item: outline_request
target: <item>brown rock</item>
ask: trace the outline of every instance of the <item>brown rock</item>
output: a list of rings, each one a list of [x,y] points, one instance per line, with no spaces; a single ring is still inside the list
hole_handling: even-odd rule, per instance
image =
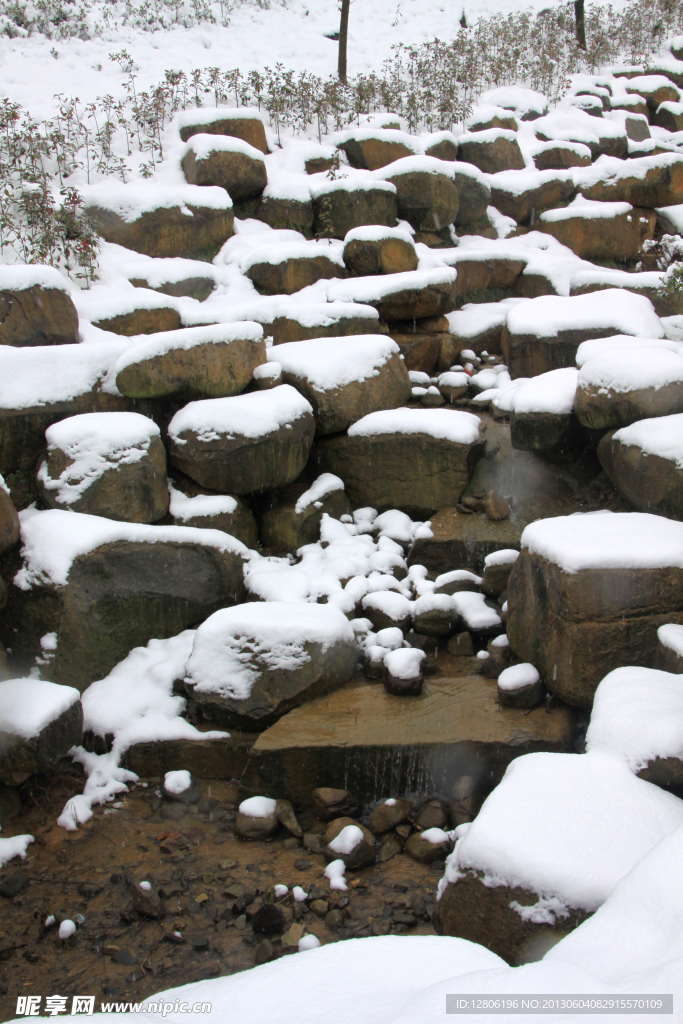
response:
[[[81,745],[83,738],[83,709],[80,701],[75,698],[67,708],[42,727],[38,733],[29,739],[12,731],[12,727],[5,718],[0,734],[2,741],[0,748],[0,783],[8,785],[23,781],[28,775],[53,773],[60,759],[65,757],[73,746]],[[21,679],[7,681],[3,684],[15,690],[20,688],[28,709],[45,701],[45,687],[51,688],[54,684]]]
[[[418,260],[414,244],[399,237],[388,236],[374,240],[351,239],[346,242],[343,253],[344,262],[349,270],[356,276],[365,276],[413,271],[417,269]]]
[[[196,124],[183,124],[180,129],[180,136],[183,142],[187,142],[193,135],[202,134],[230,136],[240,139],[265,154],[268,150],[263,120],[259,117],[242,117],[230,116],[231,111],[217,111],[213,120],[198,119]],[[191,113],[184,114],[184,120],[188,120],[192,117]]]
[[[273,344],[278,345],[290,342],[322,337],[339,337],[377,332],[379,328],[379,317],[373,307],[344,304],[347,308],[335,308],[332,303],[324,303],[314,308],[307,306],[297,319],[297,310],[293,309],[285,314],[276,316],[273,322]],[[370,315],[358,315],[366,310]]]
[[[591,200],[608,201],[625,201],[636,207],[644,207],[650,209],[661,206],[674,205],[683,202],[683,159],[677,154],[666,153],[627,161],[624,166],[594,183],[585,186],[577,182],[584,197]]]
[[[263,261],[251,263],[248,267],[246,274],[260,293],[268,295],[293,294],[321,279],[330,279],[344,276],[344,270],[338,264],[323,253],[313,254],[308,257],[291,257],[275,262],[278,256],[274,255],[274,262]]]
[[[449,806],[451,823],[454,828],[461,824],[472,821],[476,816],[484,800],[484,789],[481,778],[478,784],[472,776],[464,775],[458,778],[451,788]]]
[[[657,109],[654,119],[654,124],[671,132],[677,132],[683,130],[683,108],[679,102],[664,102]]]
[[[581,166],[589,166],[592,161],[590,149],[573,143],[549,142],[534,152],[533,156],[534,164],[538,170],[561,170]]]
[[[233,232],[234,216],[230,199],[226,194],[225,206],[219,208],[206,202],[202,197],[199,187],[188,202],[186,195],[179,199],[177,205],[167,207],[163,206],[141,213],[132,220],[125,219],[116,212],[93,204],[84,211],[99,234],[106,240],[152,257],[182,257],[211,259]],[[187,216],[186,209],[190,210],[192,216]]]
[[[131,336],[178,330],[182,325],[180,315],[177,310],[171,307],[143,308],[130,312],[94,321],[94,326],[118,335]]]
[[[405,143],[410,141],[403,132],[385,128],[383,129],[362,129],[339,144],[339,148],[345,153],[352,167],[370,170],[376,170],[404,157],[414,156],[414,149]]]
[[[625,84],[626,92],[641,96],[645,99],[649,109],[654,112],[662,103],[669,102],[677,103],[680,99],[680,92],[677,87],[660,75],[654,74],[643,76],[636,76]]]
[[[259,532],[262,544],[274,553],[294,553],[305,544],[315,543],[320,537],[320,523],[324,513],[336,519],[351,512],[351,505],[340,481],[330,481],[328,491],[300,506],[300,497],[315,483],[300,477],[280,493],[280,500],[267,506],[259,515]]]
[[[455,220],[459,207],[458,191],[451,177],[438,171],[434,173],[420,169],[420,162],[426,158],[415,158],[416,170],[404,170],[386,179],[396,186],[399,217],[408,221],[416,231],[439,231],[451,224]],[[406,160],[401,167],[407,168],[412,161]]]
[[[343,860],[347,868],[358,868],[372,865],[376,861],[375,836],[362,826],[350,819],[338,819],[337,823],[333,821],[325,833],[326,845],[323,852],[329,861],[339,859]],[[344,851],[336,850],[330,845],[337,839],[343,828],[350,826],[355,826],[361,829],[363,837],[348,854]],[[328,835],[332,832],[332,826],[336,826],[340,821],[345,823],[328,839]]]
[[[571,172],[538,172],[533,185],[522,190],[512,176],[506,174],[491,179],[491,202],[501,213],[512,217],[520,224],[534,223],[537,214],[546,209],[564,205],[574,193],[575,187]]]
[[[19,539],[19,521],[17,512],[12,502],[9,491],[7,490],[1,476],[0,479],[0,553],[2,553],[15,545]]]
[[[188,184],[203,186],[218,186],[225,189],[236,204],[260,195],[267,184],[267,176],[264,160],[259,151],[243,143],[231,144],[227,139],[200,133],[192,137],[181,160],[181,165]]]
[[[157,275],[152,271],[148,277],[133,277],[129,279],[133,287],[149,289],[164,294],[176,297],[188,296],[199,301],[205,301],[214,289],[215,281],[213,275],[190,274],[186,277],[179,280],[175,280],[175,275],[169,274],[170,280],[159,283]],[[137,271],[138,275],[142,273],[141,269]]]
[[[571,206],[562,211],[547,211],[538,218],[537,225],[538,229],[550,234],[583,259],[625,262],[635,259],[645,241],[653,238],[657,214],[654,210],[633,209],[629,212],[618,212],[611,216],[587,217],[585,207],[579,204],[576,208],[576,213],[570,216]]]
[[[275,189],[271,187],[268,194],[246,203],[240,204],[240,215],[252,217],[265,223],[276,230],[292,230],[299,231],[306,238],[313,238],[313,205],[310,200],[306,201],[292,198],[286,195],[277,196]]]
[[[481,257],[473,256],[465,253],[463,259],[459,259],[454,264],[457,270],[457,276],[455,288],[457,297],[461,299],[471,292],[483,291],[490,288],[505,289],[513,287],[526,265],[524,260],[514,259],[503,257],[492,257],[485,255]],[[463,348],[470,348],[470,344],[462,344]]]
[[[461,229],[470,228],[482,222],[487,217],[487,208],[491,203],[491,189],[487,181],[482,174],[471,165],[464,163],[458,163],[453,169],[453,179],[459,198],[459,208],[454,222],[457,228]]]
[[[482,572],[486,555],[498,550],[519,547],[522,528],[521,524],[511,519],[495,522],[484,516],[462,514],[454,506],[441,508],[431,519],[432,538],[417,538],[412,548],[408,559],[409,565],[420,564],[439,573],[450,571],[455,566],[471,565],[474,572]]]
[[[473,135],[467,135],[460,138],[458,145],[458,159],[475,165],[483,172],[492,174],[507,170],[519,170],[525,167],[524,160],[515,133],[504,129],[495,128],[486,132],[480,131]]]
[[[437,934],[457,936],[480,944],[497,954],[514,967],[535,959],[581,923],[590,915],[572,910],[568,918],[559,920],[554,926],[535,924],[522,918],[509,904],[516,902],[524,906],[534,906],[538,901],[538,894],[519,887],[484,885],[483,878],[473,871],[467,871],[465,877],[449,884],[436,904],[432,919]]]
[[[163,919],[166,915],[166,909],[157,893],[152,889],[148,890],[144,889],[138,884],[130,884],[130,891],[133,904],[136,911],[143,916],[155,919]]]
[[[456,633],[449,639],[447,647],[448,653],[453,656],[460,657],[470,657],[474,655],[474,649],[471,635],[468,630]]]
[[[171,493],[169,512],[176,525],[193,527],[203,529],[218,529],[235,537],[250,548],[254,548],[258,540],[258,528],[256,520],[249,508],[238,496],[220,495],[222,499],[228,499],[223,510],[214,515],[206,515],[199,502],[199,507],[182,500],[206,496],[212,497],[219,496],[217,492],[202,488],[189,478],[176,476]]]
[[[299,838],[303,838],[303,832],[296,818],[291,802],[287,800],[277,800],[275,813],[278,820],[287,830],[291,835]]]
[[[509,503],[504,497],[494,490],[487,491],[484,503],[486,514],[490,520],[497,521],[505,520],[509,517],[510,511]]]
[[[39,285],[23,288],[11,288],[12,276],[0,274],[0,345],[31,346],[75,343],[79,341],[78,314],[72,300],[67,291],[57,287],[43,287]],[[11,286],[3,288],[3,282]]]
[[[312,797],[315,816],[324,822],[347,816],[353,818],[359,813],[360,809],[355,796],[347,790],[335,789],[324,787],[320,787],[313,790]]]
[[[420,333],[400,333],[394,330],[392,325],[391,337],[398,344],[407,371],[417,370],[431,374],[435,371],[442,347],[442,340],[445,336],[444,334],[428,332]]]
[[[382,841],[377,852],[377,860],[380,864],[385,863],[394,857],[402,853],[403,847],[400,839],[397,834],[391,831]]]
[[[608,430],[626,426],[639,420],[669,416],[683,411],[683,381],[671,381],[656,387],[638,388],[628,391],[582,381],[577,388],[575,402],[575,415],[580,424],[587,428],[597,430]]]
[[[316,236],[343,239],[350,230],[356,227],[371,224],[392,227],[396,226],[397,205],[395,189],[383,182],[378,182],[364,189],[357,183],[353,185],[341,180],[327,183],[316,189],[313,198],[314,221],[313,230]]]
[[[426,864],[430,864],[437,860],[442,859],[451,851],[451,843],[448,841],[441,843],[433,843],[423,837],[419,831],[411,835],[406,842],[405,847],[405,851],[411,858],[419,863]]]
[[[369,829],[376,835],[390,831],[402,822],[410,815],[413,805],[411,801],[403,798],[391,798],[377,805],[370,818],[368,825]]]
[[[626,444],[619,437],[620,432],[608,432],[600,441],[597,452],[601,465],[617,489],[636,510],[655,514],[677,520],[683,520],[683,470],[674,458],[664,458],[645,449],[636,443]],[[683,418],[679,415],[668,419],[682,423]]]
[[[544,412],[532,413],[519,413],[513,410],[510,415],[510,434],[513,447],[518,450],[527,451],[536,451],[548,454],[569,454],[587,440],[573,413],[561,414]]]
[[[436,133],[434,141],[425,148],[425,155],[429,156],[449,162],[454,162],[457,158],[458,148],[457,141],[453,135],[449,132]]]
[[[323,835],[322,840],[325,846],[328,846],[339,834],[347,825],[355,825],[361,829],[365,840],[368,845],[372,846],[375,840],[375,836],[371,830],[365,826],[361,825],[358,821],[351,817],[346,816],[342,816],[331,821],[328,826]]]
[[[422,831],[434,827],[443,829],[447,827],[447,813],[440,801],[436,799],[432,799],[422,806],[413,819],[415,823]]]
[[[250,841],[265,840],[276,833],[280,823],[276,812],[260,817],[251,816],[238,811],[234,825],[235,833],[241,838]]]

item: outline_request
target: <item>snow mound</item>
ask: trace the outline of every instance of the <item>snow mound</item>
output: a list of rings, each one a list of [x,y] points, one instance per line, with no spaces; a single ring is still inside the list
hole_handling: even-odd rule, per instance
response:
[[[175,443],[181,445],[185,443],[179,436],[183,431],[192,431],[196,433],[200,441],[216,440],[219,436],[258,438],[271,433],[313,411],[309,403],[291,385],[281,385],[267,391],[256,392],[225,398],[200,400],[189,403],[177,412],[168,426],[168,433]]]
[[[254,796],[241,802],[238,809],[240,813],[248,817],[261,818],[265,818],[270,816],[275,813],[276,805],[277,801],[271,798],[260,796]]]
[[[505,691],[515,691],[521,688],[532,685],[538,682],[540,678],[538,671],[532,664],[526,663],[521,663],[509,667],[503,670],[498,677],[498,686]]]
[[[683,823],[683,801],[636,777],[620,757],[602,750],[584,754],[531,753],[515,759],[508,767],[501,783],[488,797],[481,810],[448,859],[440,893],[448,882],[455,882],[467,868],[483,871],[490,883],[522,887],[547,897],[555,896],[568,906],[593,911],[605,901],[616,885],[654,845]]]
[[[664,337],[664,330],[649,300],[643,296],[617,289],[606,289],[601,291],[572,297],[560,296],[543,296],[532,299],[510,310],[506,319],[506,325],[509,332],[516,335],[535,335],[539,337],[555,337],[562,331],[613,328],[618,332],[650,338]]]
[[[394,410],[381,411],[369,414],[350,426],[347,433],[349,437],[364,436],[374,436],[384,434],[422,434],[460,444],[474,444],[479,438],[480,418],[470,413],[440,409],[415,409],[401,408]]]
[[[641,365],[645,364],[649,361],[650,353],[655,349],[661,349],[674,353],[683,354],[683,345],[679,342],[664,337],[654,338],[636,337],[625,335],[615,335],[610,337],[593,339],[582,342],[577,349],[576,364],[580,370],[587,362],[596,358],[604,353],[610,353],[616,356],[618,361],[631,350],[635,350],[640,353]]]
[[[0,682],[0,715],[1,731],[28,740],[38,736],[42,730],[80,700],[81,695],[75,688],[31,678],[23,678]]]
[[[269,357],[276,358],[285,372],[305,379],[318,391],[329,391],[356,382],[362,382],[379,374],[381,368],[394,356],[401,353],[398,344],[389,337],[369,334],[344,337],[325,337],[282,344],[268,351]]]
[[[525,528],[521,540],[522,547],[560,566],[564,572],[573,574],[584,569],[663,568],[669,566],[683,568],[683,523],[646,513],[617,513],[604,510],[598,512],[580,513],[536,521]]]
[[[237,499],[229,495],[206,495],[202,494],[190,497],[178,490],[169,481],[169,490],[170,496],[169,511],[172,518],[183,521],[198,517],[211,517],[223,514],[232,514],[238,507]]]
[[[633,772],[638,772],[657,757],[683,759],[683,680],[680,675],[643,667],[622,667],[612,671],[601,681],[596,691],[586,741],[587,751],[607,749],[623,757]]]
[[[645,454],[653,455],[675,463],[678,468],[683,469],[683,413],[638,421],[616,431],[613,438],[625,446],[638,446]]]
[[[572,413],[573,409],[579,371],[571,366],[549,371],[529,379],[515,390],[511,398],[510,405],[511,411],[517,414],[547,413],[553,415],[567,415]]]
[[[394,678],[408,680],[412,680],[419,676],[421,669],[421,664],[426,657],[425,651],[413,648],[401,648],[389,652],[384,659],[384,664],[387,670]]]
[[[683,381],[683,357],[662,347],[645,347],[631,346],[621,351],[613,347],[606,348],[603,352],[584,362],[578,374],[578,386],[584,389],[591,387],[601,389],[605,388],[617,393],[625,393],[646,388],[658,390],[665,385]]]
[[[224,210],[232,208],[232,201],[226,190],[217,186],[200,186],[187,184],[165,185],[155,182],[140,182],[121,184],[109,180],[105,183],[81,189],[87,207],[97,207],[115,214],[126,223],[133,223],[143,215],[159,209],[169,209],[179,207],[182,213],[188,216],[193,216],[191,207]]]
[[[0,346],[0,409],[22,409],[70,401],[79,396],[88,394],[101,382],[101,389],[110,394],[119,394],[114,383],[115,375],[113,371],[117,359],[130,344],[127,338],[120,341],[95,344],[83,344],[25,347]]]
[[[115,367],[115,373],[119,373],[124,368],[168,353],[180,349],[186,351],[199,345],[210,344],[228,344],[234,341],[245,340],[257,343],[263,339],[263,330],[259,323],[246,321],[185,328],[173,331],[156,333],[150,337],[144,337],[138,340],[119,357]]]

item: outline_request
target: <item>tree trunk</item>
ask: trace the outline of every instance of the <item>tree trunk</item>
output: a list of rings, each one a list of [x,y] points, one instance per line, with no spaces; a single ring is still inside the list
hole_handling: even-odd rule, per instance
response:
[[[577,40],[580,47],[586,51],[585,19],[585,0],[575,0],[574,7],[575,7],[576,31]]]
[[[348,23],[350,0],[341,0],[341,14],[339,36],[338,67],[338,74],[339,78],[342,82],[346,82],[347,76],[347,43]]]

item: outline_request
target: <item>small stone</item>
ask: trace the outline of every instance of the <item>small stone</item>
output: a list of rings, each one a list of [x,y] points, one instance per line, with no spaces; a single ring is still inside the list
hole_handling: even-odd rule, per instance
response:
[[[255,934],[270,935],[278,934],[282,933],[286,922],[282,908],[276,904],[272,903],[263,903],[252,918],[252,927]]]
[[[344,816],[354,817],[359,811],[358,801],[352,793],[346,790],[322,787],[313,790],[314,813],[321,821],[330,821],[336,818]]]
[[[235,927],[240,931],[245,929],[247,924],[247,919],[246,915],[241,915],[236,918],[235,923]]]
[[[118,949],[111,957],[111,961],[125,966],[136,966],[139,962],[138,958],[125,949]]]
[[[305,929],[300,923],[294,922],[290,926],[282,936],[282,944],[283,948],[298,946],[298,943],[303,936]]]
[[[0,895],[8,899],[12,899],[24,892],[29,884],[29,878],[23,874],[15,872],[3,880],[0,884]]]
[[[411,833],[412,829],[410,823],[404,822],[396,826],[395,832],[403,839],[407,839]]]
[[[179,821],[183,819],[187,811],[187,807],[186,804],[179,802],[166,802],[162,805],[161,812],[162,817],[167,820]]]
[[[301,840],[293,836],[291,836],[284,840],[283,845],[284,849],[289,850],[298,849],[301,845]]]
[[[411,912],[418,918],[426,916],[427,910],[425,902],[422,896],[417,893],[413,893],[411,896],[410,905]]]
[[[507,519],[510,514],[510,507],[508,501],[494,489],[487,492],[484,504],[486,514],[489,519],[495,521],[499,521]]]
[[[339,930],[344,924],[344,916],[341,910],[335,908],[327,913],[325,917],[325,923],[328,929],[335,931]]]
[[[305,871],[311,867],[312,867],[312,863],[308,859],[302,858],[298,858],[294,863],[294,868],[299,871]]]
[[[447,826],[447,812],[439,800],[433,799],[425,804],[414,817],[414,822],[420,829],[424,830],[435,827],[443,829]]]
[[[208,938],[204,937],[195,939],[192,944],[195,951],[200,952],[205,952],[209,950],[209,942]]]
[[[398,924],[402,924],[413,928],[417,923],[417,918],[413,914],[407,913],[399,913],[393,913],[393,921]]]
[[[478,797],[474,778],[470,776],[461,776],[453,785],[450,796],[450,809],[451,823],[454,828],[459,825],[473,820],[479,809],[481,801]]]
[[[406,843],[405,851],[411,858],[419,863],[429,864],[438,859],[443,859],[444,855],[450,851],[450,842],[446,841],[442,843],[434,844],[423,838],[422,833],[413,833]]]
[[[468,630],[463,632],[457,633],[449,639],[447,647],[448,653],[457,657],[470,657],[474,655],[474,649],[471,635]]]
[[[316,833],[306,833],[303,837],[303,847],[314,853],[322,853],[324,845],[320,836]]]
[[[206,893],[200,893],[195,899],[196,904],[200,905],[208,901],[209,898]]]
[[[258,965],[264,964],[271,961],[276,958],[276,952],[271,942],[267,939],[264,939],[258,943],[255,949],[255,964]]]
[[[166,911],[158,895],[152,890],[147,890],[142,888],[136,884],[131,884],[130,890],[134,907],[137,912],[141,915],[157,919],[164,918]]]
[[[389,833],[379,847],[377,855],[377,859],[379,863],[383,863],[402,853],[403,848],[399,837],[394,833]]]
[[[310,904],[310,910],[319,917],[326,915],[329,909],[329,905],[327,901],[323,899],[315,899]]]
[[[276,802],[275,814],[280,823],[294,836],[298,838],[302,837],[303,833],[294,813],[292,805],[290,801],[281,799]]]

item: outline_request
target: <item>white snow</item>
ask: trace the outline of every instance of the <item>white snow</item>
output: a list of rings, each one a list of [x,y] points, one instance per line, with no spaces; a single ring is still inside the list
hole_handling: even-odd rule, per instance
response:
[[[345,246],[353,241],[369,242],[374,241],[380,241],[388,239],[398,239],[414,247],[413,237],[407,231],[401,228],[396,228],[380,225],[363,225],[349,230],[344,239]]]
[[[425,651],[414,648],[402,648],[389,652],[384,659],[384,663],[387,670],[395,679],[410,680],[417,678],[421,673],[421,663],[426,657]]]
[[[230,438],[236,437],[259,438],[274,432],[313,411],[309,403],[292,386],[284,384],[263,392],[254,392],[227,398],[211,399],[190,402],[176,413],[169,424],[168,433],[176,444],[185,444],[180,435],[186,431],[194,432],[200,441],[209,442],[224,435]]]
[[[541,223],[556,223],[576,218],[583,220],[608,220],[628,214],[634,209],[628,202],[606,202],[590,200],[579,194],[567,207],[545,211],[538,216]]]
[[[374,307],[355,302],[335,301],[315,303],[302,301],[297,295],[296,301],[282,301],[274,307],[274,317],[286,317],[294,320],[306,328],[329,327],[338,323],[341,319],[352,318],[359,318],[371,321],[378,322],[379,314]],[[387,231],[394,231],[398,229],[387,229]],[[364,229],[354,229],[359,231]]]
[[[524,113],[537,115],[545,113],[548,107],[548,101],[542,93],[519,85],[510,85],[493,89],[483,93],[479,99],[480,104],[498,106],[513,111],[523,117]]]
[[[613,438],[625,446],[637,446],[647,455],[653,455],[675,463],[679,469],[683,469],[683,413],[673,415],[641,420],[620,429],[613,434]]]
[[[448,881],[456,882],[467,868],[482,871],[490,884],[505,884],[529,889],[541,896],[555,896],[568,906],[593,911],[605,901],[619,880],[659,841],[683,823],[683,801],[634,776],[620,757],[602,750],[584,754],[533,753],[516,758],[508,767],[501,783],[493,791],[448,860],[440,894]]]
[[[76,925],[71,919],[65,919],[60,924],[58,932],[58,936],[60,940],[65,941],[71,938],[76,933]]]
[[[155,333],[151,336],[141,336],[120,356],[115,365],[115,373],[119,373],[125,367],[156,358],[175,350],[189,351],[196,346],[208,344],[229,344],[233,342],[244,340],[259,344],[263,338],[263,330],[259,323],[247,321],[236,323],[226,323],[184,328],[173,331]]]
[[[330,494],[340,490],[344,490],[344,482],[336,475],[329,473],[323,473],[315,480],[311,486],[299,496],[295,505],[295,513],[299,515],[303,514],[310,506],[319,502]]]
[[[245,274],[252,267],[258,264],[278,265],[291,259],[311,259],[323,256],[341,268],[345,268],[340,246],[327,244],[323,247],[314,241],[278,241],[274,245],[272,240],[268,248],[257,248],[242,260],[241,269]]]
[[[179,208],[185,216],[193,216],[191,208],[221,210],[232,209],[232,201],[226,190],[217,186],[200,186],[188,184],[164,185],[157,182],[129,182],[124,184],[109,180],[103,184],[81,188],[86,207],[97,207],[115,214],[125,222],[131,224],[144,215],[159,209]]]
[[[261,364],[254,369],[253,376],[254,380],[276,380],[282,376],[282,367],[280,363],[276,361]]]
[[[498,684],[499,688],[505,691],[515,691],[524,687],[532,685],[538,682],[540,678],[538,671],[534,666],[528,663],[522,663],[508,667],[503,670],[498,677]]]
[[[298,941],[298,948],[299,952],[315,949],[322,945],[317,936],[313,934],[306,934]]]
[[[648,298],[618,289],[606,289],[601,291],[573,297],[559,296],[543,296],[529,300],[509,311],[506,320],[506,325],[510,333],[516,335],[530,334],[540,337],[554,337],[562,331],[613,328],[615,332],[651,338],[663,337],[664,330]]]
[[[466,591],[461,591],[452,595],[453,606],[464,621],[468,629],[475,631],[491,628],[502,624],[502,620],[496,611],[487,605],[485,595],[478,593]]]
[[[211,124],[217,121],[228,119],[253,119],[260,120],[266,125],[263,115],[255,108],[200,107],[201,108],[190,108],[184,111],[180,111],[176,116],[175,125],[178,129],[188,127]]]
[[[0,291],[7,292],[17,292],[36,287],[48,289],[55,289],[67,292],[71,291],[69,285],[55,267],[37,264],[10,265],[0,265]]]
[[[357,826],[352,824],[344,827],[334,839],[328,844],[330,849],[335,853],[343,855],[349,855],[365,839],[362,830]]]
[[[464,445],[475,443],[479,438],[480,419],[471,413],[441,409],[419,409],[399,408],[401,409],[373,412],[352,424],[347,431],[349,437],[362,436],[374,436],[384,434],[422,434]]]
[[[455,335],[459,338],[466,339],[473,338],[487,331],[497,327],[502,327],[511,308],[529,301],[528,299],[514,297],[491,303],[470,303],[463,305],[460,310],[446,314],[449,324],[450,333]],[[476,358],[473,350],[466,350],[468,356],[460,355],[466,358]]]
[[[118,394],[114,382],[113,368],[119,356],[131,343],[123,338],[119,341],[94,344],[83,344],[25,347],[0,346],[0,409],[23,409],[68,401],[91,392],[102,382],[102,390],[111,394]]]
[[[675,652],[678,656],[683,657],[683,625],[673,623],[669,623],[658,627],[657,634],[660,643],[665,647]]]
[[[629,666],[615,669],[603,678],[596,691],[586,738],[586,751],[607,749],[623,757],[632,771],[637,772],[658,757],[683,759],[683,676],[650,668]]]
[[[420,833],[421,838],[433,845],[440,845],[449,841],[450,839],[449,833],[437,827],[432,827]]]
[[[306,900],[309,895],[304,891],[302,887],[297,885],[293,887],[292,892],[293,897],[296,902],[302,902]]]
[[[346,866],[342,859],[335,859],[328,864],[324,871],[324,875],[329,881],[331,890],[347,891],[348,887],[344,878]]]
[[[318,644],[324,652],[337,643],[354,643],[354,635],[348,619],[340,610],[331,605],[270,600],[265,602],[250,602],[217,611],[202,623],[196,631],[192,652],[187,665],[187,680],[199,693],[216,693],[238,700],[247,698],[263,672],[276,671],[293,671],[310,661],[307,645]]]
[[[242,139],[231,136],[212,134],[198,133],[191,136],[180,156],[181,161],[189,151],[194,152],[197,160],[203,160],[209,158],[213,152],[224,152],[235,153],[246,156],[264,164],[264,156],[262,152]]]
[[[582,513],[539,520],[526,527],[521,538],[522,547],[560,566],[565,573],[573,574],[584,569],[629,568],[664,568],[669,566],[683,568],[683,524],[666,518],[645,513],[618,513],[603,510],[596,512]]]
[[[435,587],[438,588],[454,583],[467,581],[479,586],[482,581],[482,577],[476,575],[468,570],[451,570],[453,571],[441,574],[435,580]]]
[[[369,594],[362,599],[362,607],[364,612],[375,610],[380,612],[393,621],[399,622],[412,615],[413,606],[411,602],[401,594],[387,590],[378,592]]]
[[[243,801],[239,804],[238,811],[245,816],[256,818],[267,818],[275,813],[277,800],[263,796],[254,796]]]
[[[80,700],[80,692],[74,688],[32,678],[10,679],[0,682],[0,731],[29,740],[38,736],[47,726]]]
[[[0,837],[0,869],[13,858],[18,857],[25,859],[27,853],[27,849],[30,843],[34,842],[34,837],[28,834],[24,834],[11,837]]]
[[[485,557],[484,564],[485,567],[490,567],[502,565],[511,564],[515,562],[519,556],[519,551],[512,549],[503,549],[491,553]]]
[[[274,888],[274,893],[277,898],[281,898],[285,896],[289,891],[288,885],[280,884],[276,884]]]
[[[373,179],[384,181],[403,174],[420,173],[437,174],[453,179],[457,169],[457,165],[434,157],[423,155],[403,157],[386,166],[372,172]]]
[[[169,488],[170,498],[169,511],[172,518],[183,521],[198,517],[211,517],[223,514],[233,514],[238,506],[237,499],[229,495],[206,495],[202,494],[190,497],[178,490],[169,481]]]
[[[334,279],[326,287],[327,300],[360,303],[370,303],[377,302],[399,292],[407,290],[421,290],[433,285],[453,284],[458,273],[451,267],[438,266],[432,269],[421,269],[391,274],[345,279],[347,280]]]
[[[634,350],[640,354],[642,369],[649,361],[650,353],[655,349],[660,349],[674,353],[683,354],[683,345],[679,342],[664,337],[656,338],[648,338],[623,335],[617,335],[609,337],[592,339],[582,342],[577,349],[576,364],[580,369],[588,362],[604,354],[610,353],[617,357],[617,364],[621,362],[622,355],[626,356],[629,351]]]
[[[63,510],[49,510],[30,514],[20,513],[23,566],[14,577],[14,584],[24,591],[38,585],[62,586],[66,584],[73,561],[79,556],[86,554],[103,545],[123,541],[138,543],[186,543],[210,546],[223,551],[246,555],[248,550],[240,541],[221,531],[174,526],[159,526],[115,521],[100,517]]]
[[[549,371],[529,379],[515,390],[510,402],[511,411],[515,414],[524,414],[545,413],[553,415],[567,415],[572,413],[573,409],[579,371],[571,366]]]
[[[324,178],[311,181],[310,190],[313,199],[338,191],[344,191],[348,192],[378,190],[396,194],[396,187],[390,182],[373,177],[363,177],[359,175],[354,175],[350,177],[331,180]]]
[[[329,391],[356,382],[362,382],[376,376],[392,357],[401,354],[398,344],[389,337],[369,334],[344,337],[326,337],[281,344],[270,350],[269,354],[281,364],[284,372],[305,380],[318,391]]]
[[[584,362],[578,373],[578,387],[585,389],[591,388],[605,389],[618,394],[649,388],[657,390],[666,385],[683,381],[683,357],[662,347],[643,347],[631,346],[620,351],[613,347],[608,348]]]
[[[191,773],[188,770],[183,769],[166,772],[164,778],[164,787],[166,791],[174,795],[179,795],[189,789],[192,783]]]
[[[160,437],[160,429],[151,419],[134,412],[103,412],[80,414],[60,421],[47,428],[45,434],[49,453],[58,450],[68,458],[68,463],[57,478],[51,478],[45,460],[38,470],[38,479],[47,491],[55,491],[55,500],[60,504],[68,506],[78,501],[92,484],[98,481],[106,472],[138,463],[147,456],[152,439]]]

